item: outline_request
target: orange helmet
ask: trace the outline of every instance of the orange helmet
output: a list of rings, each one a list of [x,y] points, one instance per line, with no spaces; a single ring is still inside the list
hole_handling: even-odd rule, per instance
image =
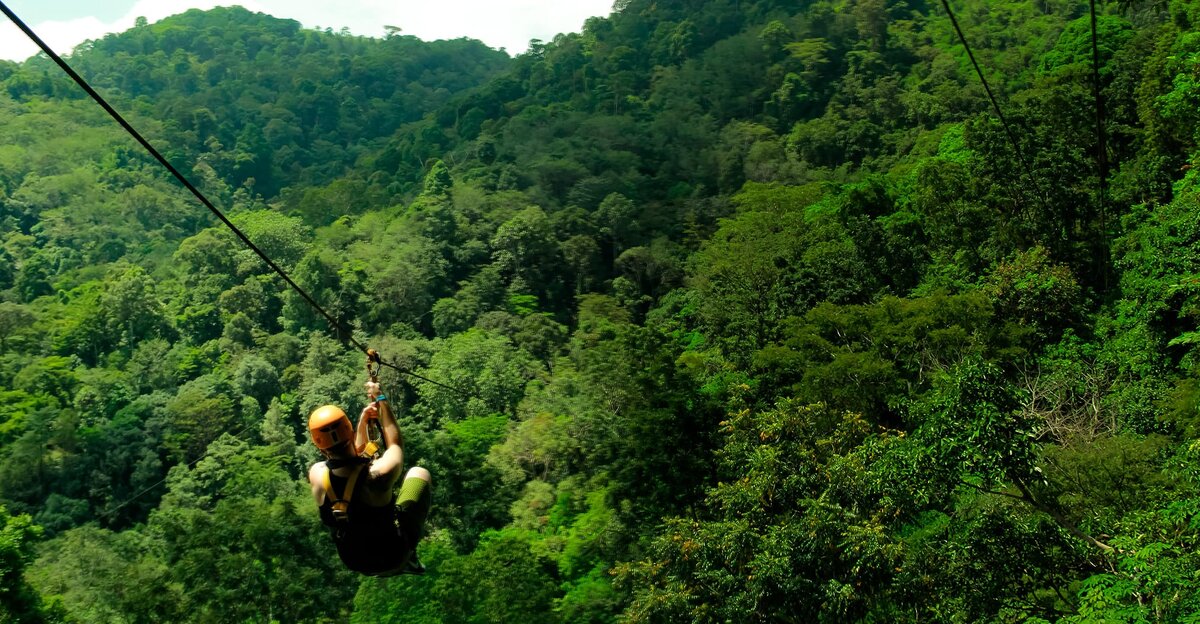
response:
[[[352,439],[354,435],[353,427],[349,419],[341,409],[332,405],[325,405],[314,410],[309,416],[308,425],[310,434],[315,445],[323,451],[339,445]]]

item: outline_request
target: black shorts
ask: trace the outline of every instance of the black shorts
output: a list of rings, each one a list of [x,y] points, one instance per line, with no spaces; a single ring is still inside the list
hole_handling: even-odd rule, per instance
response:
[[[388,577],[405,572],[423,534],[423,526],[431,507],[430,483],[420,478],[409,478],[404,481],[397,496],[394,510],[379,509],[384,515],[376,517],[383,525],[362,518],[364,523],[344,530],[334,527],[333,536],[340,558],[349,569],[370,576]]]

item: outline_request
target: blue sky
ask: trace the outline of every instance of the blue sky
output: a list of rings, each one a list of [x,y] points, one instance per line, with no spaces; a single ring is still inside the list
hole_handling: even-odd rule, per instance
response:
[[[610,14],[612,0],[321,0],[247,0],[235,2],[210,0],[5,0],[6,4],[58,52],[66,53],[85,40],[128,29],[140,15],[153,22],[188,9],[238,4],[252,10],[297,20],[307,27],[330,27],[336,30],[346,27],[356,34],[379,37],[384,34],[383,25],[399,26],[403,32],[428,40],[467,36],[478,39],[494,47],[505,47],[511,54],[524,51],[530,38],[549,40],[557,33],[578,31],[587,17]],[[0,16],[0,59],[23,60],[36,52],[36,48],[14,27]]]

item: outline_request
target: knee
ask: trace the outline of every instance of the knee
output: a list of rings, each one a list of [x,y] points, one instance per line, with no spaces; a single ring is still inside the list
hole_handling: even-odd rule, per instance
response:
[[[429,471],[422,467],[413,467],[405,474],[405,479],[414,478],[420,479],[425,481],[431,483],[431,475]]]

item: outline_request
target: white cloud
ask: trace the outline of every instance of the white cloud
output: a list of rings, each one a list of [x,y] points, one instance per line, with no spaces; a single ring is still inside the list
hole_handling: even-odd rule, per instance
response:
[[[84,39],[91,38],[95,32],[103,32],[104,24],[98,19],[91,17],[76,19],[77,20],[48,22],[32,26],[33,30],[55,51],[66,51]],[[11,60],[23,60],[36,53],[39,49],[23,32],[5,18],[0,25],[0,58]]]
[[[355,33],[376,36],[382,35],[384,25],[398,26],[406,33],[428,40],[471,36],[495,47],[505,47],[511,52],[522,52],[531,38],[549,39],[559,32],[578,31],[587,17],[609,13],[612,0],[442,0],[436,3],[425,0],[354,0],[351,4],[355,10],[334,9],[335,3],[315,3],[301,7],[286,0],[260,0],[270,14],[281,14],[295,7],[294,17],[308,26],[348,27]]]
[[[86,40],[99,38],[109,33],[125,31],[133,26],[137,17],[143,16],[152,22],[194,8],[206,9],[222,4],[216,0],[141,0],[123,17],[107,23],[93,16],[80,16],[69,19],[40,22],[29,26],[55,51],[61,54],[69,53],[72,48]],[[23,60],[38,52],[39,48],[12,23],[5,19],[0,31],[0,58],[12,60]],[[20,16],[19,6],[13,10]]]
[[[307,27],[348,28],[356,34],[378,37],[383,35],[385,25],[400,27],[403,32],[426,40],[468,37],[479,39],[494,47],[504,47],[511,53],[522,52],[531,38],[548,40],[558,33],[578,31],[588,16],[609,14],[612,0],[442,0],[436,3],[425,0],[343,0],[339,2],[304,0],[247,0],[238,3],[248,9],[297,20]],[[228,3],[215,0],[140,0],[125,16],[108,23],[91,16],[78,16],[32,24],[32,28],[57,52],[64,53],[85,40],[99,38],[110,32],[119,32],[132,27],[136,18],[142,15],[152,22],[194,8],[205,9]],[[37,47],[6,19],[0,26],[0,59],[23,60],[37,52]]]

